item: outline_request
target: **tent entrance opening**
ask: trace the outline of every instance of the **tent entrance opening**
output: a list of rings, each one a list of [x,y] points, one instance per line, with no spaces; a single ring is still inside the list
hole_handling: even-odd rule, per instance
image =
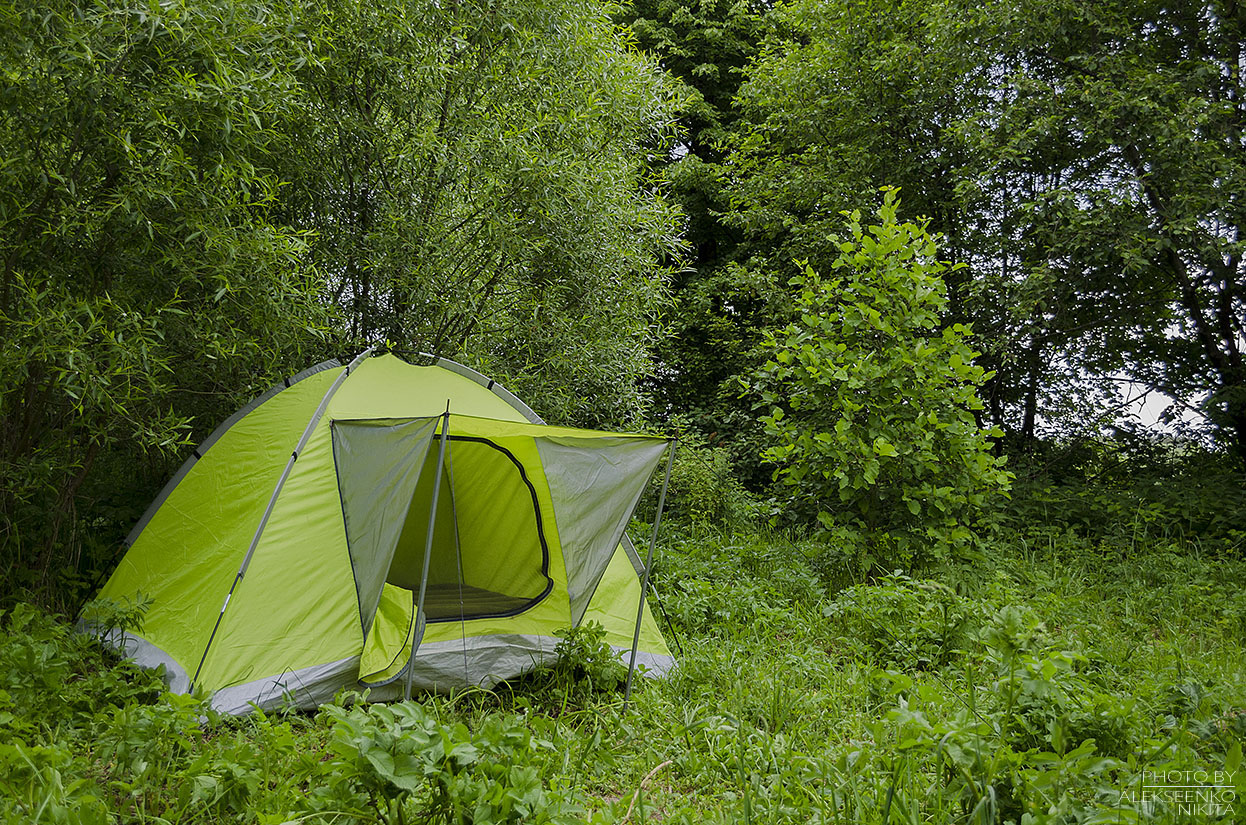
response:
[[[333,446],[351,568],[354,576],[362,634],[361,674],[366,684],[385,684],[403,671],[420,630],[426,624],[512,616],[531,608],[551,593],[550,557],[540,500],[524,466],[505,445],[475,436],[449,435],[434,514],[433,494],[440,440],[438,418],[334,421]],[[422,617],[417,609],[431,517],[433,528]]]
[[[545,596],[553,586],[548,574],[549,558],[537,496],[522,466],[508,451],[485,439],[450,436],[435,521],[424,606],[426,622],[509,616],[526,610]],[[427,455],[401,529],[385,581],[388,585],[409,591],[417,598],[423,565],[436,464],[435,442]]]

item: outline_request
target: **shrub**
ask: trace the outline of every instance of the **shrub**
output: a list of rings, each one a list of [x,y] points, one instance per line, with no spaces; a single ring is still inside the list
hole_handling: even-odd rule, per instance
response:
[[[313,787],[308,799],[311,810],[364,816],[374,812],[383,822],[469,822],[485,825],[495,823],[546,823],[568,821],[574,809],[562,793],[547,791],[541,781],[541,755],[553,746],[534,737],[518,718],[494,714],[483,719],[473,734],[462,724],[443,724],[417,703],[406,702],[392,705],[324,706],[320,714],[331,730],[330,749],[334,757],[311,782]]]
[[[972,411],[982,408],[976,390],[991,376],[972,362],[977,355],[968,344],[970,330],[961,324],[939,329],[947,301],[942,275],[948,266],[936,258],[935,240],[919,225],[897,222],[899,200],[895,190],[887,190],[875,226],[862,227],[860,212],[848,214],[848,236],[837,241],[840,253],[834,262],[835,277],[825,278],[806,266],[804,275],[793,280],[797,320],[782,329],[767,331],[761,346],[773,355],[755,375],[753,388],[767,411],[761,419],[774,443],[763,455],[780,466],[776,475],[796,513],[826,531],[845,524],[876,538],[900,544],[902,553],[915,556],[927,549],[963,545],[973,536],[967,528],[1011,479],[991,452],[989,438],[1002,433],[980,427]]]
[[[580,707],[590,705],[596,696],[613,694],[618,691],[626,678],[627,669],[623,661],[606,640],[604,628],[597,622],[589,621],[577,627],[559,631],[560,640],[555,649],[557,657],[554,663],[531,674],[523,682],[523,692],[530,697],[535,697],[537,706],[545,708],[554,715],[565,713],[570,706]],[[524,704],[532,704],[525,699]]]
[[[97,715],[113,706],[131,704],[148,704],[156,700],[165,687],[160,674],[122,661],[93,636],[76,632],[70,625],[26,604],[19,604],[6,614],[0,613],[0,683],[6,686],[7,692],[0,701],[0,711],[9,710],[16,723],[31,731],[65,727],[72,729],[88,727],[97,721]],[[102,607],[93,614],[106,624],[117,621]]]
[[[715,527],[723,528],[742,527],[755,521],[758,504],[738,479],[726,448],[710,445],[703,434],[691,426],[686,418],[677,416],[671,422],[679,434],[665,504],[665,518],[669,517],[696,528]],[[651,497],[640,516],[651,523],[659,489],[663,479],[660,469],[651,482]]]

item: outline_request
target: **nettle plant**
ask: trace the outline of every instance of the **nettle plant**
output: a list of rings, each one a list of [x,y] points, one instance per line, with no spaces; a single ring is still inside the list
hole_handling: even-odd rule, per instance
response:
[[[898,191],[887,189],[875,225],[863,226],[860,212],[847,213],[847,235],[837,239],[839,253],[827,278],[808,267],[794,280],[796,320],[781,329],[766,332],[762,345],[772,356],[754,376],[754,388],[768,412],[761,419],[773,444],[762,456],[778,465],[776,477],[787,490],[792,508],[830,534],[847,529],[864,535],[873,551],[906,558],[924,546],[943,548],[968,542],[974,516],[1009,485],[1011,476],[991,452],[989,439],[1002,433],[979,426],[972,412],[982,407],[976,391],[991,375],[975,363],[967,325],[940,325],[948,301],[942,275],[950,266],[938,260],[935,240],[922,225],[897,221]]]

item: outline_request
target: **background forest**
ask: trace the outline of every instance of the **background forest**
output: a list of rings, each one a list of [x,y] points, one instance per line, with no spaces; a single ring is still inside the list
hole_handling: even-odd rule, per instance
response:
[[[30,2],[0,2],[0,617],[0,729],[1,811],[19,821],[538,821],[542,820],[1108,822],[1209,820],[1124,794],[1156,768],[1237,772],[1246,725],[1242,645],[1246,643],[1246,361],[1246,9],[1235,1],[1069,0],[637,0],[626,7],[575,0]],[[611,661],[591,632],[568,637],[563,664],[510,692],[367,710],[344,701],[310,717],[226,723],[104,655],[51,616],[76,617],[122,556],[124,537],[171,473],[220,420],[285,376],[378,343],[413,361],[426,352],[457,359],[500,381],[552,423],[679,432],[680,438],[655,597],[683,662],[677,677],[644,690],[630,716],[619,707]],[[411,785],[367,749],[395,748],[415,730],[447,751]]]

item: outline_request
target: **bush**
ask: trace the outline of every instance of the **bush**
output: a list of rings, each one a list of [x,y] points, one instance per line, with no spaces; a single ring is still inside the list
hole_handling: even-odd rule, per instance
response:
[[[845,525],[900,546],[901,553],[916,557],[929,549],[961,546],[971,539],[971,523],[1008,485],[1010,476],[992,454],[989,438],[1001,432],[980,428],[972,412],[982,408],[976,390],[991,376],[974,363],[967,326],[939,327],[948,300],[941,276],[948,266],[936,258],[935,240],[919,225],[897,222],[899,200],[895,190],[887,190],[875,226],[863,227],[858,211],[848,215],[848,237],[839,239],[834,278],[825,278],[806,266],[804,275],[793,280],[798,321],[766,333],[762,347],[773,355],[755,375],[753,388],[767,411],[761,419],[774,443],[764,455],[779,465],[777,476],[795,513],[824,531]]]
[[[1003,525],[1031,535],[1072,530],[1078,535],[1126,549],[1148,539],[1195,540],[1202,549],[1240,555],[1246,547],[1246,478],[1228,454],[1209,452],[1194,445],[1164,444],[1123,440],[1103,443],[1085,442],[1041,445],[1041,450],[1016,462],[1017,478],[1010,507],[996,517]]]
[[[462,724],[443,724],[417,703],[405,702],[392,705],[325,706],[320,713],[331,729],[330,750],[334,757],[313,779],[308,801],[312,811],[369,815],[374,812],[383,822],[469,822],[487,825],[494,823],[545,823],[569,821],[574,809],[561,793],[546,791],[541,780],[541,753],[552,749],[550,743],[535,739],[519,718],[490,714],[473,733]]]
[[[738,479],[726,448],[709,445],[705,437],[684,418],[677,415],[671,422],[679,435],[666,497],[664,517],[700,529],[709,527],[724,528],[744,527],[757,521],[758,504]],[[660,469],[651,482],[651,496],[639,516],[650,523],[663,477]]]
[[[163,693],[164,685],[160,674],[120,660],[93,636],[76,632],[71,626],[32,606],[20,604],[6,614],[0,613],[0,683],[6,686],[7,692],[0,691],[0,713],[9,715],[9,729],[34,735],[53,729],[87,728],[97,723],[100,714],[114,706],[132,704],[151,704]],[[115,621],[108,607],[102,607],[93,614],[105,624]]]
[[[555,649],[557,658],[551,665],[541,668],[530,674],[521,682],[525,697],[519,704],[541,707],[554,715],[562,715],[573,707],[578,708],[590,705],[599,697],[616,695],[626,679],[627,667],[605,638],[605,630],[599,623],[590,621],[577,627],[559,631],[560,640]],[[534,703],[527,697],[535,697]]]

